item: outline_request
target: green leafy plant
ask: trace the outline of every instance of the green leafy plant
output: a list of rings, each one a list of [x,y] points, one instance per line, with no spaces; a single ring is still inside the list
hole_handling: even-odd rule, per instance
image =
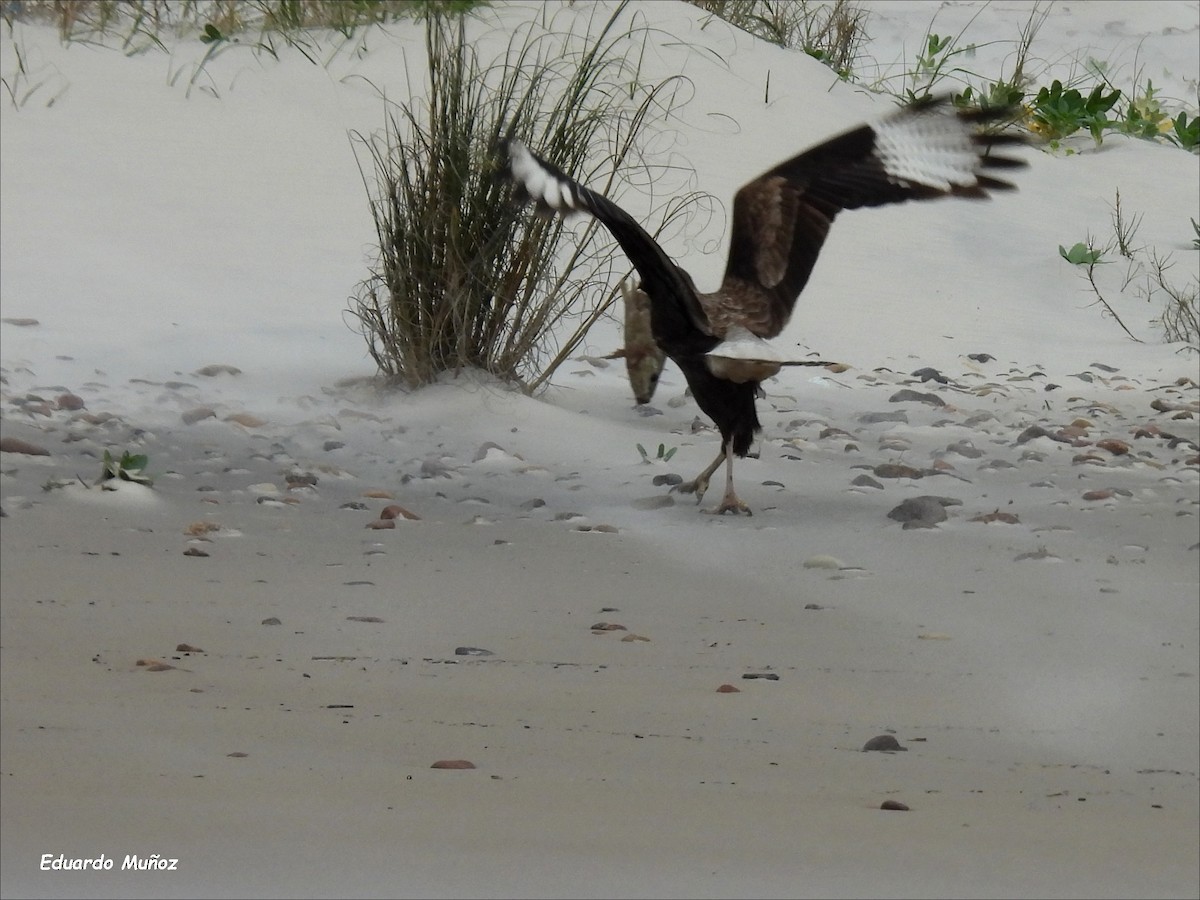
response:
[[[655,457],[651,458],[644,446],[639,443],[636,446],[643,461],[648,464],[656,461],[661,462],[666,462],[670,460],[677,451],[677,447],[666,448],[664,443],[660,443],[657,448],[657,453]]]
[[[1089,240],[1089,243],[1077,242],[1068,250],[1063,245],[1059,245],[1060,256],[1073,265],[1095,265],[1102,262],[1103,251],[1092,246]]]
[[[1103,131],[1113,124],[1108,117],[1108,113],[1121,97],[1121,92],[1116,88],[1105,94],[1105,84],[1097,84],[1085,98],[1077,88],[1067,88],[1056,78],[1049,88],[1043,87],[1039,90],[1032,104],[1030,117],[1033,130],[1049,139],[1060,139],[1084,128],[1088,129],[1097,145],[1102,142]]]
[[[1200,152],[1200,116],[1193,117],[1189,120],[1186,112],[1180,112],[1172,122],[1172,130],[1166,133],[1166,137],[1183,148],[1193,153]]]
[[[1123,118],[1116,124],[1119,130],[1130,135],[1150,139],[1157,138],[1171,127],[1171,121],[1156,96],[1158,90],[1154,88],[1152,82],[1148,80],[1142,93],[1130,99],[1123,112]]]
[[[145,470],[148,464],[148,456],[144,454],[135,454],[125,451],[120,458],[114,457],[109,451],[105,449],[102,462],[102,472],[96,483],[102,485],[106,482],[114,479],[137,483],[149,487],[153,487],[153,478],[146,474]]]

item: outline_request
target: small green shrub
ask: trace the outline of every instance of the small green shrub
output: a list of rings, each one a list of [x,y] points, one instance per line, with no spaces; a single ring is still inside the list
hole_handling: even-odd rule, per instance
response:
[[[1077,242],[1068,251],[1063,245],[1059,245],[1060,256],[1073,265],[1094,265],[1102,261],[1103,251],[1092,247],[1090,243]]]
[[[1114,89],[1106,94],[1104,84],[1096,85],[1085,98],[1078,89],[1065,87],[1058,78],[1048,87],[1042,87],[1038,92],[1031,106],[1029,127],[1037,133],[1051,140],[1058,140],[1084,128],[1088,130],[1097,144],[1101,143],[1104,130],[1112,126],[1107,114],[1121,97],[1121,91]]]
[[[148,462],[148,456],[143,454],[135,454],[125,451],[119,459],[113,456],[109,451],[105,449],[102,462],[102,472],[96,483],[101,486],[106,482],[114,479],[132,482],[152,487],[154,479],[145,473]]]

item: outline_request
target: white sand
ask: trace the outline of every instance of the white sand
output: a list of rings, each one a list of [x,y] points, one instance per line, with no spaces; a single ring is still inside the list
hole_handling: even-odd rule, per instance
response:
[[[1179,284],[1197,276],[1189,221],[1200,199],[1196,158],[1172,147],[1116,137],[1070,141],[1074,156],[1028,150],[1018,192],[984,204],[950,203],[846,214],[838,222],[780,348],[848,362],[847,373],[791,368],[767,385],[761,455],[735,469],[753,518],[711,517],[651,481],[656,474],[694,475],[717,450],[670,366],[648,417],[635,412],[621,367],[594,360],[619,344],[617,324],[605,322],[541,397],[527,398],[469,375],[408,395],[343,380],[372,373],[362,342],[341,315],[374,235],[346,130],[378,128],[382,105],[363,79],[403,91],[401,54],[419,49],[419,32],[398,25],[360,60],[343,53],[322,69],[286,53],[278,64],[237,47],[206,64],[201,88],[183,96],[200,44],[127,59],[23,26],[0,47],[0,71],[13,71],[15,45],[45,88],[20,108],[2,107],[0,180],[3,317],[38,319],[38,326],[2,325],[3,433],[48,450],[48,456],[1,455],[0,892],[5,896],[587,896],[1194,897],[1200,894],[1197,556],[1196,357],[1159,341],[1153,305],[1125,298],[1120,309],[1139,345],[1102,314],[1057,245],[1109,235],[1114,190],[1142,220],[1140,241],[1174,255]],[[741,181],[807,145],[886,108],[799,55],[760,45],[680,3],[635,7],[664,32],[650,59],[696,83],[674,133],[701,186],[726,202]],[[1147,77],[1194,114],[1200,21],[1196,2],[1061,4],[1053,8],[1034,48],[1058,78],[1090,56],[1110,61],[1118,87]],[[871,56],[910,59],[936,7],[908,2],[873,5]],[[973,68],[1004,58],[1031,5],[987,6],[966,34],[982,46]],[[155,488],[91,491],[103,450],[147,453]],[[175,872],[41,872],[42,855],[123,860],[130,854],[178,859]],[[670,248],[706,287],[723,267],[720,221]],[[904,530],[887,512],[921,494],[958,500],[935,528]],[[27,398],[67,393],[116,418],[97,424]],[[387,531],[365,527],[393,501],[421,516]],[[944,8],[932,30],[955,34],[979,5]],[[1022,434],[1035,424],[1055,433],[1082,419],[1077,445]],[[930,469],[940,459],[954,468],[919,478],[886,478],[884,464]],[[860,752],[866,741],[893,732],[907,752]],[[636,444],[679,448],[669,463],[643,463]],[[288,491],[287,474],[315,473],[315,487]],[[210,363],[237,366],[239,376],[194,374]],[[205,405],[217,414],[187,426],[180,415]],[[444,759],[470,759],[473,771],[431,769]],[[864,414],[904,412],[907,421],[864,422]],[[908,374],[934,366],[949,385]],[[1096,445],[1105,438],[1129,443],[1128,455]]]

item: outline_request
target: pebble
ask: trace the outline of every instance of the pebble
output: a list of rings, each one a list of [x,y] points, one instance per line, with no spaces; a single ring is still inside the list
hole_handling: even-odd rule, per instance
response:
[[[930,528],[947,519],[948,515],[945,511],[945,505],[939,498],[927,496],[906,499],[887,513],[887,517],[902,523],[905,529],[916,528]]]
[[[914,401],[924,403],[932,406],[939,407],[946,406],[945,402],[941,398],[934,394],[916,391],[909,389],[902,389],[889,397],[889,402],[903,402]]]
[[[181,419],[185,424],[190,425],[208,418],[216,418],[216,411],[209,407],[197,407],[186,411],[181,414]]]
[[[858,486],[869,487],[877,489],[884,489],[884,485],[869,476],[864,474],[860,474],[853,479],[851,483],[854,486]]]
[[[936,369],[931,367],[925,367],[910,373],[912,377],[918,377],[922,382],[935,381],[942,384],[949,384],[950,380]]]
[[[420,516],[397,504],[390,504],[381,511],[380,516],[380,520],[391,520],[401,518],[408,520],[420,520]]]
[[[882,802],[880,810],[899,811],[909,811],[910,807],[900,801],[890,800],[886,800]]]
[[[468,760],[462,759],[442,759],[434,762],[430,768],[437,769],[466,770],[476,768],[475,764]]]
[[[895,463],[885,463],[874,467],[872,471],[874,475],[880,478],[909,478],[918,479],[924,477],[925,471],[907,465]]]
[[[907,748],[900,744],[894,735],[884,734],[872,738],[865,743],[862,749],[865,752],[877,751],[882,752],[888,752],[907,751]]]
[[[209,377],[214,377],[218,375],[226,374],[234,376],[239,375],[243,372],[235,366],[222,364],[215,364],[205,366],[195,371],[194,375]]]
[[[741,692],[740,689],[731,684],[725,683],[719,686],[715,691],[719,693],[734,693]]]
[[[9,437],[4,437],[0,439],[0,452],[15,453],[33,456],[50,456],[50,451],[45,448],[17,438]]]
[[[455,647],[455,655],[464,656],[487,657],[495,654],[491,651],[481,648],[465,646]]]
[[[260,624],[264,626],[278,626],[282,624],[281,620],[276,617],[269,617],[262,620]]]

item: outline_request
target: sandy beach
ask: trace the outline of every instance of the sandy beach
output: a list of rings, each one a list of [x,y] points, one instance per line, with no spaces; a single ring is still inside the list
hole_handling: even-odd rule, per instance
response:
[[[1162,342],[1150,303],[1121,307],[1138,343],[1101,312],[1057,247],[1108,229],[1113,189],[1143,217],[1141,239],[1175,256],[1181,282],[1198,270],[1186,223],[1200,197],[1196,157],[1176,147],[1116,136],[1057,155],[1029,147],[1017,192],[984,204],[944,203],[850,213],[837,223],[783,345],[847,363],[846,370],[791,369],[764,385],[762,444],[736,471],[751,517],[712,517],[654,477],[696,474],[719,441],[670,367],[650,408],[635,408],[621,363],[603,357],[621,344],[619,322],[607,321],[534,398],[471,372],[413,392],[381,386],[343,307],[373,233],[346,128],[378,126],[379,110],[353,73],[379,78],[421,40],[418,26],[399,26],[367,56],[330,62],[213,60],[218,97],[184,95],[162,78],[162,59],[59,44],[54,29],[24,25],[6,44],[69,85],[58,102],[2,108],[2,451],[0,455],[0,892],[5,897],[1194,897],[1200,894],[1200,604],[1200,400],[1194,351]],[[687,4],[651,3],[635,10],[681,39],[656,48],[665,71],[684,70],[703,88],[679,127],[699,182],[723,200],[766,165],[887,108],[808,60],[712,23]],[[1131,43],[1195,109],[1197,3],[1055,5],[1041,36],[1047,60],[1080,50],[1128,64]],[[930,3],[877,4],[879,39],[898,52],[929,25]],[[146,454],[153,485],[97,486],[104,451]],[[977,40],[1011,40],[1031,4],[981,13]],[[673,246],[694,272],[717,279],[724,255]],[[766,68],[781,95],[758,111]],[[107,160],[102,173],[77,164],[86,150]],[[101,871],[58,871],[76,860],[100,860]]]

